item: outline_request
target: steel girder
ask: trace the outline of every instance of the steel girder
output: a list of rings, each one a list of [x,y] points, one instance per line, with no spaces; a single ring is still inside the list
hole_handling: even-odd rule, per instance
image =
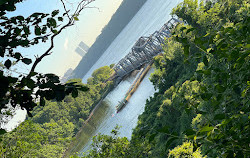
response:
[[[148,62],[156,55],[162,51],[162,44],[164,44],[165,38],[167,38],[171,37],[171,29],[175,27],[177,23],[181,23],[183,22],[175,18],[171,18],[168,22],[163,25],[159,31],[155,31],[153,34],[148,37],[140,37],[134,45],[129,53],[115,65],[113,69],[115,70],[117,76],[121,77],[121,78],[129,73],[134,70],[138,68],[142,65]]]

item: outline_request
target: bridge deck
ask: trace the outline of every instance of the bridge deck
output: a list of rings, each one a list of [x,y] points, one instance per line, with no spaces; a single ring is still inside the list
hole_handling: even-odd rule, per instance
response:
[[[116,77],[121,79],[128,74],[137,69],[141,67],[143,64],[148,63],[152,60],[152,58],[162,52],[162,46],[164,43],[165,39],[171,37],[171,30],[178,24],[176,23],[181,23],[181,21],[175,18],[171,18],[168,22],[163,25],[159,30],[154,32],[153,34],[148,37],[144,37],[144,36],[140,37],[134,45],[129,53],[116,64],[113,69],[114,69],[116,74],[115,75]]]

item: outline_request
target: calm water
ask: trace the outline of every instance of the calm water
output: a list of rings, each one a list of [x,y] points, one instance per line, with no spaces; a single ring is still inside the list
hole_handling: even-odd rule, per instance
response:
[[[116,63],[128,53],[132,47],[139,37],[144,36],[148,36],[152,33],[157,30],[165,23],[171,18],[171,10],[179,3],[183,0],[148,0],[140,10],[114,41],[104,53],[101,57],[83,78],[83,82],[86,82],[89,77],[94,70],[100,67],[114,63]],[[121,136],[125,136],[130,138],[132,133],[132,129],[136,127],[138,117],[144,110],[146,99],[153,95],[155,91],[153,86],[149,80],[150,73],[152,73],[154,69],[151,69],[146,76],[137,90],[133,95],[126,106],[117,114],[115,112],[115,105],[122,99],[132,83],[135,77],[130,77],[121,82],[112,92],[110,92],[104,100],[105,104],[103,107],[104,111],[103,109],[96,112],[103,113],[101,121],[98,118],[98,123],[94,124],[91,131],[85,131],[89,136],[93,136],[99,133],[104,134],[110,134],[111,130],[117,125],[121,126],[119,131]],[[91,143],[90,138],[88,142],[81,145],[84,147],[80,150],[83,152],[89,149]]]

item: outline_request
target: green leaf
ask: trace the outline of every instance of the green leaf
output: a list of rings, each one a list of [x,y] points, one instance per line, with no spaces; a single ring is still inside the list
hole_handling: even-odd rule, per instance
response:
[[[59,10],[54,10],[52,13],[52,17],[56,16],[59,12]]]
[[[9,59],[5,61],[4,65],[8,70],[10,68],[12,63],[11,62]]]
[[[196,29],[194,28],[189,28],[186,32],[187,35],[188,33],[193,31],[194,30]]]
[[[213,94],[209,93],[203,93],[202,95],[201,93],[201,98],[206,101],[207,101],[211,98]]]
[[[26,35],[30,34],[29,27],[24,26],[23,28]]]
[[[22,16],[18,16],[16,17],[19,21],[23,21],[24,19],[24,17]]]
[[[184,27],[186,26],[182,27],[181,26],[180,31],[182,31],[188,28]]]
[[[169,150],[169,147],[172,143],[174,141],[178,138],[176,137],[170,137],[167,141],[166,145],[165,146],[166,151],[168,148]]]
[[[16,52],[14,56],[16,59],[20,59],[22,55],[21,54],[17,52],[17,54]]]
[[[22,61],[24,63],[27,65],[31,64],[32,62],[32,60],[28,58],[23,58]]]
[[[35,35],[41,35],[41,28],[39,26],[35,26]]]
[[[149,138],[149,142],[152,142],[156,136],[158,134],[154,133],[156,134],[152,134]]]
[[[250,44],[247,44],[243,47],[249,49],[250,48]]]
[[[48,18],[47,20],[49,24],[48,26],[51,27],[55,28],[57,25],[56,20],[52,18]]]
[[[208,60],[205,54],[203,58],[203,64],[204,62],[205,66],[208,66]]]
[[[72,93],[72,97],[76,98],[78,95],[78,91],[75,89],[73,89]]]
[[[200,45],[202,44],[202,42],[200,38],[196,37],[195,36],[195,41],[194,39],[195,44]]]
[[[189,55],[189,48],[190,46],[189,45],[185,45],[184,48],[184,54],[187,58]]]
[[[4,129],[0,129],[0,135],[7,133]]]
[[[84,91],[84,92],[89,90],[89,88],[85,86],[83,86],[79,88],[79,90]]]
[[[20,34],[22,30],[18,28],[15,28],[14,31],[16,34],[16,35],[20,35]]]
[[[212,49],[213,48],[208,48],[207,51],[207,53],[210,53]]]
[[[206,37],[210,35],[210,33],[208,33],[204,36],[202,37]]]
[[[42,14],[40,13],[36,12],[32,14],[31,17],[37,17]]]
[[[63,17],[58,17],[58,21],[63,21]]]
[[[19,41],[19,44],[24,47],[28,46],[30,41],[28,40],[21,40],[23,41]]]
[[[35,82],[31,79],[27,78],[25,81],[27,87],[33,89],[35,86]]]
[[[214,116],[214,120],[221,120],[225,118],[225,114],[218,114]]]
[[[188,129],[184,131],[183,134],[188,135],[186,136],[194,135],[196,132],[192,129]]]
[[[230,122],[231,122],[231,119],[225,119],[221,122],[222,123],[220,124],[225,126],[226,125]]]
[[[214,129],[214,127],[212,126],[206,125],[208,126],[205,126],[199,130],[200,133],[207,132],[208,132]]]
[[[77,16],[74,16],[74,20],[76,21],[80,21],[79,20]]]
[[[241,87],[240,89],[239,85],[235,85],[234,84],[233,89],[236,94],[240,94],[241,92]]]
[[[43,26],[42,31],[43,34],[45,34],[47,29],[47,27],[45,26]]]
[[[201,72],[206,75],[211,75],[211,71],[209,70],[205,70]]]
[[[215,86],[215,87],[219,93],[221,93],[225,91],[226,89],[226,88],[218,84]]]
[[[247,81],[247,85],[250,86],[250,81]]]
[[[59,33],[58,32],[57,30],[53,29],[52,28],[52,32],[55,34]]]
[[[169,133],[169,127],[167,126],[165,126],[157,130],[158,132],[165,133]]]

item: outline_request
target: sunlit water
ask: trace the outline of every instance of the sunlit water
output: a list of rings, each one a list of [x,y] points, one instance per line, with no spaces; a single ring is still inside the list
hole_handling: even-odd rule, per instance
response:
[[[89,140],[81,145],[84,147],[80,150],[80,153],[90,149],[91,139],[90,137],[95,135],[99,133],[104,134],[109,134],[116,125],[122,126],[119,131],[121,137],[125,136],[131,139],[132,130],[136,125],[138,120],[138,116],[144,111],[145,104],[147,99],[154,94],[155,91],[153,86],[149,79],[150,74],[154,71],[151,69],[146,76],[136,91],[131,98],[126,106],[116,115],[115,105],[124,98],[125,94],[136,77],[130,77],[121,82],[114,90],[110,92],[104,100],[104,105],[100,107],[101,110],[97,111],[97,115],[101,117],[98,121],[94,121],[94,120],[98,118],[93,117],[93,121],[94,122],[91,127],[93,129],[84,131],[89,136]],[[133,46],[136,41],[142,36],[148,36],[158,29],[171,18],[170,14],[173,8],[183,0],[148,0],[140,10],[109,47],[95,64],[83,78],[83,82],[86,82],[89,77],[94,70],[100,67],[111,64],[116,63],[127,54]],[[102,113],[103,115],[98,114],[98,113]]]

